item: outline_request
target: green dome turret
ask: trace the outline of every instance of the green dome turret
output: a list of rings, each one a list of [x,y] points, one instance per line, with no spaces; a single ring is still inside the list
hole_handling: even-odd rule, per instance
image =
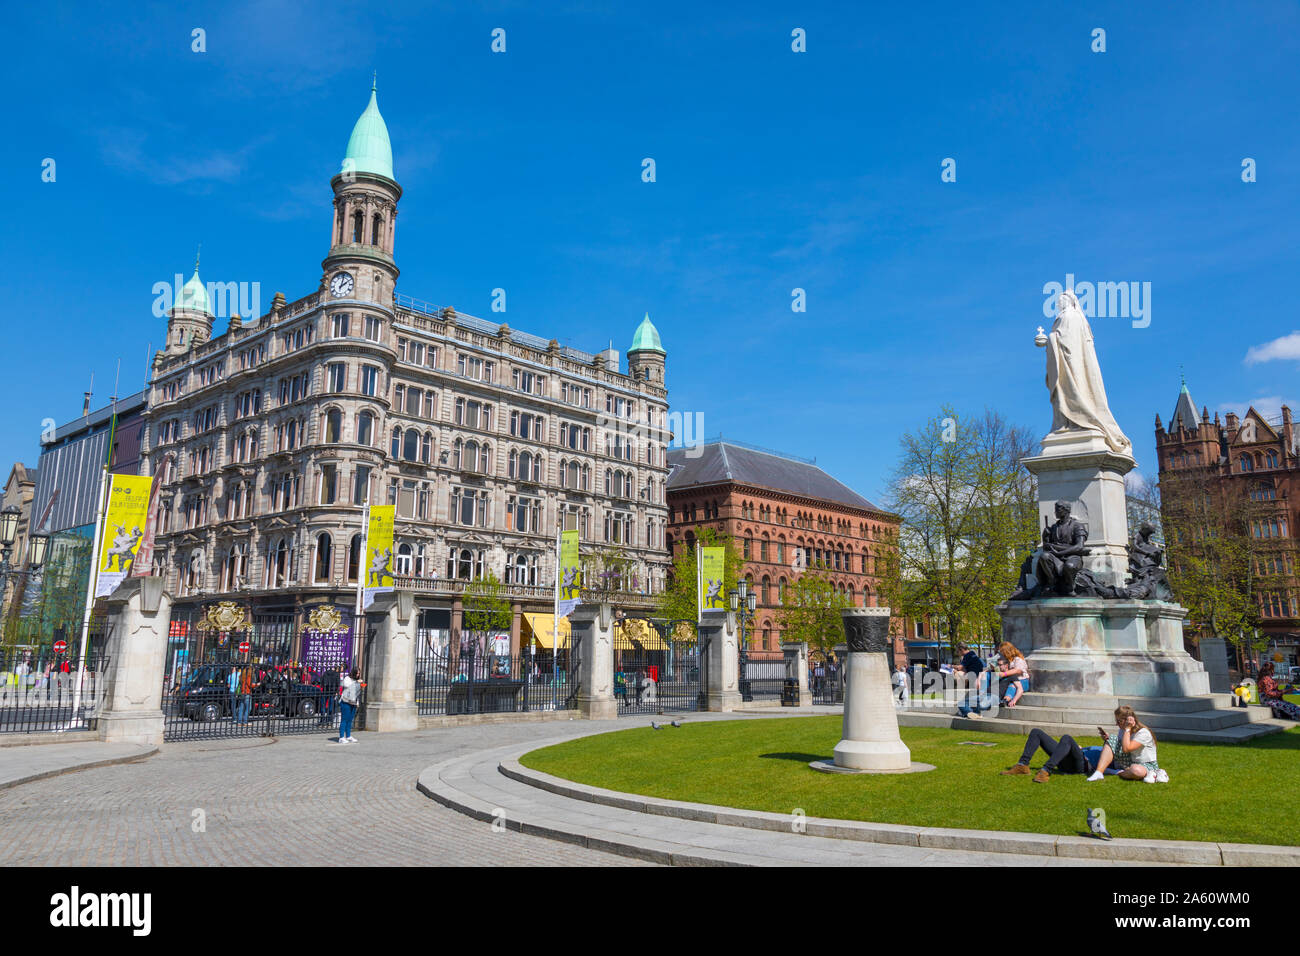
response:
[[[372,84],[371,96],[368,105],[357,121],[348,142],[344,162],[344,171],[372,173],[394,181],[391,143],[386,125],[378,109],[376,86]]]
[[[636,330],[629,352],[642,351],[653,351],[666,355],[657,330],[647,313]]]
[[[196,262],[196,268],[194,274],[181,290],[180,298],[176,305],[178,309],[195,311],[211,315],[211,303],[205,287],[199,276]]]

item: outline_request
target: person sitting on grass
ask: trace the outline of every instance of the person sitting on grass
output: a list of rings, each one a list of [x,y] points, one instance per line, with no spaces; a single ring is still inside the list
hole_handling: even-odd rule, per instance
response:
[[[1168,773],[1158,767],[1156,741],[1152,732],[1139,721],[1133,709],[1126,705],[1117,708],[1114,713],[1119,733],[1108,736],[1096,769],[1088,778],[1089,782],[1101,781],[1108,766],[1122,753],[1130,758],[1131,764],[1118,772],[1119,778],[1127,780],[1142,780],[1147,783],[1168,782]]]
[[[1279,685],[1274,675],[1274,665],[1271,661],[1260,667],[1258,685],[1260,703],[1270,707],[1274,717],[1286,717],[1292,720],[1300,720],[1300,707],[1285,700],[1283,696],[1285,689]]]
[[[1021,651],[1012,642],[1003,642],[999,648],[999,653],[1006,665],[998,668],[998,677],[1010,679],[1004,694],[1003,701],[1010,709],[1016,707],[1017,703],[1029,689],[1029,671],[1027,661]]]
[[[1052,773],[1075,774],[1089,774],[1095,769],[1072,736],[1064,735],[1058,741],[1039,728],[1035,728],[1030,731],[1020,762],[1000,772],[1001,775],[1028,775],[1034,772],[1029,768],[1030,760],[1038,749],[1043,749],[1048,755],[1048,759],[1040,770],[1033,777],[1034,783],[1047,783]]]

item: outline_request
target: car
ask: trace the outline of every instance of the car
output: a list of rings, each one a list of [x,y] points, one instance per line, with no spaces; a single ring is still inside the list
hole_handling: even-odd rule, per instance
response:
[[[316,715],[319,703],[326,693],[320,684],[308,684],[292,681],[276,668],[251,665],[259,674],[252,695],[251,717],[274,716],[308,718]],[[210,722],[233,715],[235,700],[229,689],[229,675],[233,665],[211,664],[199,667],[174,695],[182,715],[194,721]]]

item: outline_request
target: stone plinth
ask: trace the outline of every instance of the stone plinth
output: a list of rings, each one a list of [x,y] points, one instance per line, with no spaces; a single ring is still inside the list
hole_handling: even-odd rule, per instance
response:
[[[367,731],[388,732],[418,730],[418,712],[414,697],[416,618],[413,592],[406,589],[377,594],[367,613],[370,621],[375,623],[376,630],[367,667],[365,726]]]
[[[1002,638],[1016,645],[1027,656],[1033,692],[1129,697],[1173,697],[1198,696],[1210,693],[1209,678],[1202,664],[1184,650],[1182,628],[1187,611],[1174,603],[1140,600],[1122,601],[1087,598],[1060,598],[1008,603],[997,608],[1002,618]]]
[[[841,740],[834,749],[834,764],[838,767],[859,771],[891,772],[908,770],[912,766],[910,752],[901,740],[890,682],[890,667],[887,656],[891,643],[889,634],[890,612],[888,608],[846,608],[841,612],[848,640],[849,651],[844,669],[846,685]]]
[[[727,610],[704,610],[699,627],[699,640],[705,659],[703,705],[708,711],[729,712],[737,709],[742,702],[739,686],[739,648],[734,616]]]
[[[569,615],[571,630],[571,669],[577,675],[578,685],[576,697],[577,708],[582,716],[589,719],[615,719],[619,713],[613,687],[614,664],[612,632],[612,607],[607,604],[597,605],[585,604],[577,607]]]
[[[170,620],[171,596],[164,591],[162,578],[134,577],[126,580],[105,600],[113,621],[107,648],[108,663],[102,703],[97,716],[97,728],[100,740],[113,743],[129,743],[157,746],[163,742],[164,718],[162,710],[163,676]]]
[[[1087,526],[1089,534],[1086,546],[1090,553],[1083,558],[1085,568],[1092,572],[1101,583],[1121,587],[1127,577],[1128,555],[1128,532],[1124,476],[1137,465],[1133,458],[1110,451],[1098,433],[1074,430],[1051,433],[1042,440],[1040,456],[1022,459],[1022,464],[1037,477],[1041,530],[1044,517],[1050,524],[1055,522],[1054,506],[1056,501],[1065,500],[1071,504],[1073,517]]]

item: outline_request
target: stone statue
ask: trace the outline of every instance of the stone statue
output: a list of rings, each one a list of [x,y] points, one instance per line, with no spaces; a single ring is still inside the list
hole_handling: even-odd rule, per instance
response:
[[[1172,602],[1174,598],[1163,565],[1163,551],[1150,540],[1155,528],[1149,523],[1144,522],[1132,538],[1129,548],[1129,564],[1130,580],[1126,589],[1132,598],[1149,599]]]
[[[1050,334],[1046,336],[1040,331],[1035,343],[1047,349],[1046,382],[1053,410],[1053,431],[1092,430],[1100,433],[1111,450],[1120,454],[1131,455],[1131,442],[1122,432],[1110,411],[1095,350],[1092,330],[1072,291],[1064,291],[1057,298],[1057,315]]]
[[[1089,552],[1084,546],[1088,536],[1087,528],[1071,515],[1071,503],[1061,500],[1056,502],[1054,508],[1057,521],[1043,530],[1042,543],[1034,568],[1034,574],[1039,584],[1039,592],[1045,594],[1052,591],[1056,596],[1073,596],[1076,577],[1083,568],[1082,558]]]

